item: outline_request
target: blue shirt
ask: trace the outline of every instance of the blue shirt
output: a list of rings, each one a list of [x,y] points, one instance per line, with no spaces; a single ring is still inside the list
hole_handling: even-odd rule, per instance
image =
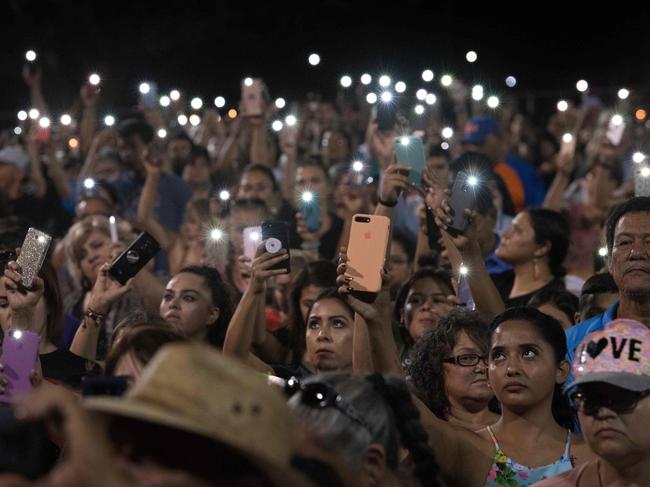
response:
[[[497,232],[496,235],[496,240],[494,248],[490,254],[486,257],[485,261],[485,267],[489,274],[497,274],[511,270],[512,268],[510,265],[496,256],[495,252],[498,247],[500,243],[501,238]]]
[[[534,207],[541,206],[545,198],[546,192],[546,188],[543,180],[532,165],[528,162],[519,158],[514,154],[510,154],[506,159],[506,163],[512,167],[517,173],[524,187],[525,207]]]

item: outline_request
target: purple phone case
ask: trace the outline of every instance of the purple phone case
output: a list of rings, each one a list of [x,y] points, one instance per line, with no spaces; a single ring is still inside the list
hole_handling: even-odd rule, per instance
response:
[[[28,392],[33,388],[29,379],[29,374],[35,367],[38,356],[40,337],[38,334],[28,331],[20,331],[21,335],[17,337],[18,330],[10,330],[5,332],[0,361],[4,367],[4,376],[7,381],[4,393],[0,394],[0,402],[10,402],[15,395]]]

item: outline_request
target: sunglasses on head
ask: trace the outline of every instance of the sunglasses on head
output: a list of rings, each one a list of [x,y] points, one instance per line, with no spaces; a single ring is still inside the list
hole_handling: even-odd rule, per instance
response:
[[[589,385],[578,386],[576,392],[570,397],[575,405],[577,410],[588,416],[596,416],[601,407],[609,409],[617,414],[624,414],[632,412],[640,401],[644,398],[650,395],[650,390],[640,391],[633,391],[615,386]]]
[[[315,409],[322,409],[332,407],[337,409],[349,418],[361,425],[372,435],[374,431],[362,417],[358,410],[353,406],[344,400],[333,387],[328,384],[320,382],[301,383],[297,378],[293,377],[285,382],[285,392],[289,398],[294,396],[295,394],[300,393],[300,401],[302,405]]]

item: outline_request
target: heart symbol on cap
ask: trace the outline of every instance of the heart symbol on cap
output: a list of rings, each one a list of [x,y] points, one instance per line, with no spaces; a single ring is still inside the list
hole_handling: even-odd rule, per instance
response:
[[[607,338],[601,338],[598,342],[590,341],[587,345],[586,350],[589,355],[594,359],[605,349],[608,343]]]

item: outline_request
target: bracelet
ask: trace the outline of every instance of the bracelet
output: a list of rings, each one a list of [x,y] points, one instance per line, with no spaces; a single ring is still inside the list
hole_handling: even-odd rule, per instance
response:
[[[103,325],[106,319],[106,315],[96,312],[89,307],[88,307],[84,317],[86,317],[92,320],[96,323],[97,327]],[[85,319],[84,322],[85,324]]]
[[[388,202],[384,200],[380,197],[378,197],[378,202],[382,205],[389,208],[394,207],[397,205],[398,200],[396,198],[396,200],[392,202]]]
[[[301,245],[301,249],[306,250],[311,250],[320,248],[321,245],[320,242],[315,242],[311,243],[303,242]]]

